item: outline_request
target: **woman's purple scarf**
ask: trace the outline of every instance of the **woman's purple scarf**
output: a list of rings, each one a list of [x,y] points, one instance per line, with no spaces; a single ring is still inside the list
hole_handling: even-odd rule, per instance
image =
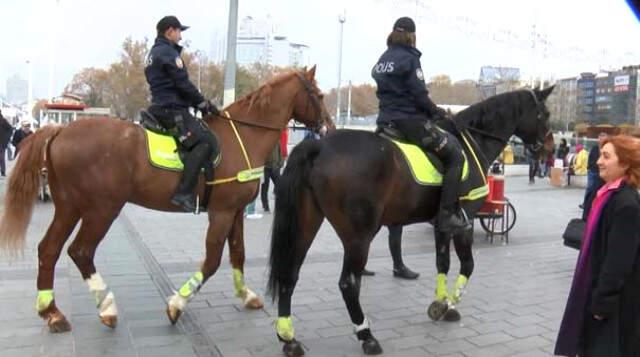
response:
[[[557,355],[573,357],[577,355],[585,317],[586,304],[590,288],[591,277],[590,254],[592,240],[594,239],[596,228],[600,220],[603,208],[610,198],[615,189],[621,186],[623,181],[619,180],[600,189],[593,203],[587,221],[579,256],[577,261],[572,284],[569,296],[561,324],[555,348],[554,354]]]

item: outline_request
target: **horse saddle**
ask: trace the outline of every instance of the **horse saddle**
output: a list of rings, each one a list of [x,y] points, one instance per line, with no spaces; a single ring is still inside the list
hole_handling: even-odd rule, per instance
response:
[[[167,129],[163,127],[158,119],[149,112],[145,110],[141,110],[141,119],[140,124],[145,129],[145,133],[149,160],[152,166],[163,169],[175,171],[182,171],[184,167],[183,161],[187,152],[178,142],[175,137],[179,134],[175,129]],[[221,160],[221,152],[211,160],[212,168],[217,167]],[[220,150],[215,151],[220,152]]]
[[[404,135],[399,131],[392,127],[384,126],[386,127],[379,127],[378,135],[387,139],[394,143],[402,153],[416,183],[429,186],[438,186],[442,185],[443,179],[444,166],[441,160],[433,152],[427,151],[416,145],[409,143]],[[461,181],[466,181],[469,175],[468,161],[466,155],[463,150],[464,163],[463,166]]]

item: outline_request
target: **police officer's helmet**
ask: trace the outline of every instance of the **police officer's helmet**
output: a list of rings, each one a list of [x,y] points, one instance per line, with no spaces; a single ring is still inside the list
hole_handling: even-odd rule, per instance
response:
[[[182,31],[188,30],[189,26],[185,26],[181,24],[177,17],[173,16],[165,16],[157,23],[156,28],[158,33],[161,34],[163,33],[170,28],[174,28],[179,29]]]
[[[416,26],[413,20],[409,17],[402,17],[398,19],[395,21],[393,28],[394,31],[415,33],[416,29]]]

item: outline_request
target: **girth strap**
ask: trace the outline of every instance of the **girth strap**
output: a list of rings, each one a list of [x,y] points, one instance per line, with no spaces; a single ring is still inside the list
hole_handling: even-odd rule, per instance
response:
[[[486,174],[483,169],[481,165],[474,149],[470,144],[466,136],[466,131],[461,130],[460,133],[463,140],[465,144],[469,150],[475,162],[483,181],[483,186],[472,189],[468,194],[464,196],[459,198],[462,201],[471,201],[479,199],[485,197],[489,194],[489,190],[487,182]]]
[[[231,126],[238,142],[240,146],[242,153],[248,168],[248,170],[252,170],[252,168],[245,146],[241,137],[235,125],[233,120],[231,120],[230,115],[228,111],[224,111],[224,116],[220,116],[227,120]],[[207,179],[206,186],[226,183],[236,181],[238,180],[238,176],[236,175],[231,177],[214,180]]]

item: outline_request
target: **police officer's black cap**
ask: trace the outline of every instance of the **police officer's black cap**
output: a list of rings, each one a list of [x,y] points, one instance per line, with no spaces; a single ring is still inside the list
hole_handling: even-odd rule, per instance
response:
[[[404,31],[408,32],[413,33],[416,31],[416,27],[414,22],[411,18],[407,17],[402,17],[398,19],[397,19],[393,27],[394,31]]]
[[[186,31],[189,27],[190,26],[185,26],[181,24],[177,17],[173,16],[165,16],[157,23],[156,28],[159,34],[160,33],[164,33],[167,29],[172,28],[180,29],[182,31]]]

